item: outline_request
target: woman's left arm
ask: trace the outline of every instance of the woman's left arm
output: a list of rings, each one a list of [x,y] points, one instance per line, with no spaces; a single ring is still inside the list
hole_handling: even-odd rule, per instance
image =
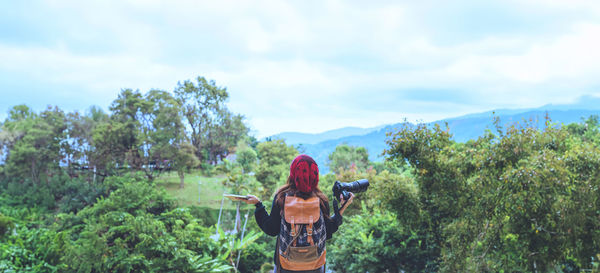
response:
[[[251,204],[255,204],[256,207],[255,212],[255,218],[257,223],[261,229],[268,235],[273,236],[278,236],[280,229],[280,223],[281,221],[280,208],[273,199],[273,203],[270,216],[267,212],[266,209],[262,203],[254,196],[250,195],[248,201],[245,203]]]

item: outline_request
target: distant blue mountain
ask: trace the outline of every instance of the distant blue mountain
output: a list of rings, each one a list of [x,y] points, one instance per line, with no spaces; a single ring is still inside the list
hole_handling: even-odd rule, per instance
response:
[[[590,96],[592,95],[587,95],[581,97],[573,103],[567,104],[549,104],[536,108],[512,109],[500,109],[479,113],[469,114],[462,116],[454,118],[444,119],[447,120],[460,119],[482,117],[488,118],[494,114],[497,116],[505,116],[516,115],[522,113],[534,111],[567,110],[600,110],[600,97]]]
[[[518,125],[527,123],[529,126],[533,126],[537,128],[543,128],[546,122],[545,118],[547,114],[550,119],[550,122],[554,124],[567,124],[575,122],[580,122],[584,119],[592,115],[600,115],[600,110],[537,110],[510,115],[494,115],[500,118],[500,122],[503,128],[514,124]],[[461,118],[438,121],[429,124],[438,124],[443,127],[447,123],[454,140],[460,142],[465,142],[471,139],[475,139],[483,135],[486,129],[495,130],[493,123],[494,114],[487,117]]]
[[[286,132],[274,135],[270,138],[277,139],[283,139],[287,142],[285,143],[294,145],[299,144],[316,144],[328,140],[337,139],[348,136],[357,136],[364,135],[379,129],[384,126],[377,126],[379,127],[368,128],[350,127],[346,127],[332,130],[321,133],[315,134],[306,133],[290,132]]]
[[[503,109],[455,117],[428,123],[430,125],[438,124],[444,128],[447,124],[454,140],[459,142],[463,142],[480,137],[489,129],[495,132],[494,117],[498,117],[503,128],[514,123],[522,124],[527,123],[542,129],[545,125],[545,116],[548,115],[552,123],[561,124],[567,124],[580,121],[592,115],[600,115],[600,97],[586,96],[571,104],[557,105],[550,104],[531,109]],[[316,135],[296,133],[283,133],[275,136],[281,137],[298,135],[302,137],[286,139],[286,143],[299,146],[301,151],[312,156],[317,162],[322,173],[328,173],[328,155],[339,145],[344,143],[351,146],[361,146],[367,148],[369,152],[369,160],[374,161],[383,161],[382,153],[386,148],[386,133],[395,132],[404,126],[414,126],[409,123],[396,123],[398,124],[387,125],[365,129],[349,127],[326,132]],[[360,133],[352,135],[353,130]],[[342,135],[335,139],[336,134]]]

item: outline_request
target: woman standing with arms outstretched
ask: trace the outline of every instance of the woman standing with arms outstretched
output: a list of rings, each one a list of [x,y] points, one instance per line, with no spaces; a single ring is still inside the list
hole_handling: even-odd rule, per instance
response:
[[[286,184],[277,190],[272,205],[270,216],[261,201],[255,196],[249,195],[245,203],[256,205],[255,218],[260,228],[267,234],[271,236],[277,236],[277,244],[274,257],[276,272],[325,272],[325,258],[326,254],[325,241],[331,238],[333,233],[337,231],[342,222],[342,214],[345,209],[352,201],[353,195],[351,194],[347,202],[340,197],[343,207],[338,212],[336,199],[334,202],[334,215],[330,216],[330,209],[328,199],[318,186],[319,178],[319,171],[316,163],[310,156],[302,154],[295,158],[290,167],[290,173]]]

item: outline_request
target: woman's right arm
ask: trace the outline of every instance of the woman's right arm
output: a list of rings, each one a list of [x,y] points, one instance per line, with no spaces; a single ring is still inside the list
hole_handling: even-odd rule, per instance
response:
[[[337,208],[337,200],[334,199],[334,214],[330,217],[328,221],[325,221],[326,225],[327,235],[326,239],[328,239],[332,238],[332,234],[336,232],[343,221],[343,219],[342,215],[345,210],[353,200],[354,196],[354,194],[350,192],[350,197],[348,201],[346,202],[343,198],[343,196],[339,196],[342,202],[341,203],[345,205],[340,209]]]
[[[270,215],[268,214],[264,205],[260,202],[256,203],[255,216],[256,221],[260,228],[268,235],[273,236],[278,236],[280,229],[281,218],[280,209],[274,199]]]

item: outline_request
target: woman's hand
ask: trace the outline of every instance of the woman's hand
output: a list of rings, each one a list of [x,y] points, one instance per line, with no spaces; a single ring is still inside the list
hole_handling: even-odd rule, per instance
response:
[[[248,204],[254,204],[252,205],[259,203],[260,201],[256,196],[252,195],[247,195],[248,197],[249,198],[245,200],[241,200],[244,202]]]
[[[340,199],[342,204],[344,204],[344,205],[339,211],[340,215],[343,214],[343,213],[348,206],[352,203],[354,196],[355,195],[351,192],[349,192],[350,196],[347,202],[343,199],[343,195],[340,195]]]

